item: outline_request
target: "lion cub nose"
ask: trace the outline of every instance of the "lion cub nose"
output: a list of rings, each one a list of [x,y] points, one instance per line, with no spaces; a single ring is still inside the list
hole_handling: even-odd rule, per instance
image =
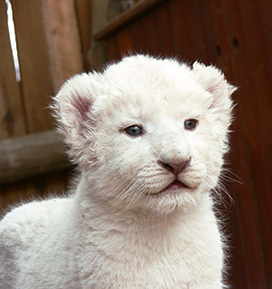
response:
[[[175,163],[171,162],[166,163],[159,161],[159,164],[164,168],[171,172],[177,177],[179,173],[181,173],[188,165],[189,167],[190,161],[191,163],[191,158],[187,160],[179,163]]]

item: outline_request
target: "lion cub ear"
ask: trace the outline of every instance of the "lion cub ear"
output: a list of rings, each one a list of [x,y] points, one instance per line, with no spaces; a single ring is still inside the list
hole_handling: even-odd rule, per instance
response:
[[[211,94],[213,98],[211,104],[209,108],[214,114],[218,114],[218,118],[225,122],[228,127],[231,121],[231,116],[233,104],[231,97],[232,93],[237,89],[226,81],[224,74],[220,70],[213,66],[206,66],[203,64],[196,62],[193,65],[192,73],[195,80],[207,91]]]
[[[53,114],[57,122],[59,132],[63,134],[66,142],[70,148],[69,152],[70,156],[74,162],[78,162],[82,156],[85,148],[88,147],[91,149],[91,144],[93,141],[93,133],[95,125],[95,120],[92,114],[92,107],[97,95],[97,90],[100,85],[99,80],[99,75],[90,73],[88,74],[84,73],[79,75],[74,76],[63,85],[57,95],[53,98],[53,102],[50,107],[53,110]]]

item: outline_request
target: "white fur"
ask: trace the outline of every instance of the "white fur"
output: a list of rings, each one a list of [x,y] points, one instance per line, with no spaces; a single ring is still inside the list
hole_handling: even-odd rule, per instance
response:
[[[223,289],[222,274],[224,267],[223,242],[213,210],[213,202],[210,191],[217,186],[223,163],[223,156],[227,150],[227,134],[231,119],[232,102],[230,96],[234,89],[224,78],[223,74],[214,67],[195,63],[192,68],[174,60],[160,59],[139,55],[124,58],[120,63],[110,65],[102,74],[91,73],[78,75],[66,82],[56,97],[52,106],[61,132],[65,135],[71,159],[81,167],[81,175],[76,190],[67,197],[33,202],[14,209],[4,217],[0,224],[0,288],[86,288],[104,289],[108,288],[183,289]],[[191,160],[177,178],[187,186],[163,190],[176,179],[172,171],[165,164],[177,164]],[[143,134],[135,137],[126,134],[126,127],[137,125],[143,127]],[[183,122],[188,119],[198,119],[198,126],[193,130],[186,130]]]

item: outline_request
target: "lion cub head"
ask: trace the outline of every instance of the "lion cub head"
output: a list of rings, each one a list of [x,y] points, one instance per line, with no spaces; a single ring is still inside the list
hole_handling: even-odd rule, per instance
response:
[[[81,167],[83,176],[90,184],[90,193],[114,206],[126,208],[139,208],[164,212],[170,212],[176,208],[189,208],[195,204],[203,194],[207,194],[217,185],[223,163],[223,156],[228,148],[227,132],[231,121],[232,102],[230,96],[235,88],[227,83],[222,73],[213,66],[205,66],[196,62],[192,68],[186,65],[170,59],[157,59],[147,56],[138,55],[124,58],[121,62],[108,66],[103,73],[93,73],[77,75],[65,83],[54,100],[53,107],[60,131],[65,135],[71,159]]]

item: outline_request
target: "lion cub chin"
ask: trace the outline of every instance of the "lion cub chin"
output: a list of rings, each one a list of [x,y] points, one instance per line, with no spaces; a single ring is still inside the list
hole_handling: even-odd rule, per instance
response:
[[[192,67],[172,59],[156,59],[149,56],[137,55],[124,58],[121,62],[108,66],[103,73],[93,73],[77,75],[65,83],[55,98],[52,106],[59,130],[65,137],[71,160],[79,166],[81,172],[77,187],[65,198],[57,198],[33,202],[14,209],[4,217],[0,224],[0,288],[88,288],[103,289],[108,288],[129,289],[133,288],[156,289],[170,288],[213,289],[223,288],[224,258],[222,239],[214,213],[211,192],[218,184],[224,156],[228,149],[228,130],[231,120],[232,101],[230,97],[235,88],[227,83],[222,73],[214,67],[195,62]]]

